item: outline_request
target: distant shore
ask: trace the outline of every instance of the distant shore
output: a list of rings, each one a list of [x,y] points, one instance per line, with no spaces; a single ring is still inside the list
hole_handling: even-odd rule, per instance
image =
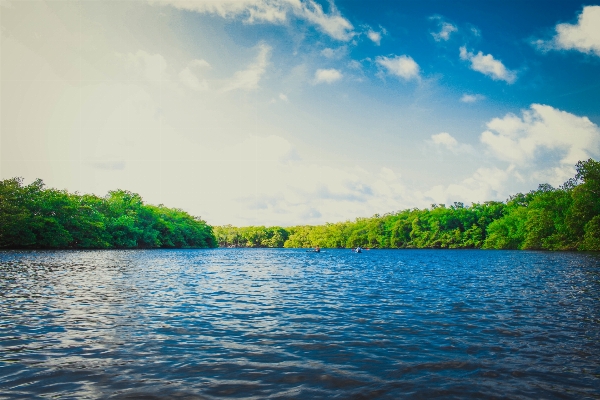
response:
[[[236,227],[228,225],[214,227],[182,210],[144,204],[140,195],[124,190],[111,191],[104,197],[74,194],[54,189],[46,189],[40,179],[25,187],[20,177],[0,181],[0,249],[80,249],[231,248],[332,248],[413,249],[513,249],[582,251],[600,251],[600,162],[590,159],[576,163],[576,176],[558,188],[543,184],[526,194],[518,193],[504,202],[490,201],[468,205],[456,202],[451,205],[434,204],[424,209],[411,209],[343,222],[289,227],[265,226]]]

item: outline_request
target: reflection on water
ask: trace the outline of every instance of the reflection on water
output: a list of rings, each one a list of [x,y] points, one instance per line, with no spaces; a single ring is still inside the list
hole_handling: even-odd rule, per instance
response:
[[[591,254],[477,251],[372,251],[356,254],[342,249],[310,254],[302,250],[215,249],[204,250],[0,252],[0,392],[12,398],[50,397],[87,398],[269,398],[433,398],[600,398],[600,256]]]

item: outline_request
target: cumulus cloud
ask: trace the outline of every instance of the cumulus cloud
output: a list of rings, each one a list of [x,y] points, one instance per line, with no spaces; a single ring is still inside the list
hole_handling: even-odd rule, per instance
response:
[[[342,74],[338,70],[334,69],[318,69],[315,73],[315,83],[328,83],[330,84],[339,80],[342,78]]]
[[[372,31],[374,30],[369,30],[367,33],[367,37],[372,41],[378,46],[380,45],[381,40],[382,36],[380,32]]]
[[[508,163],[507,167],[481,167],[466,179],[447,185],[437,185],[422,193],[421,198],[430,200],[430,202],[447,204],[454,201],[472,202],[492,200],[503,200],[518,191],[529,190],[542,182],[558,186],[574,175],[574,165],[577,161],[600,156],[600,127],[594,124],[586,117],[582,117],[544,105],[534,104],[527,110],[523,110],[521,117],[510,113],[501,118],[495,118],[487,123],[487,130],[481,134],[480,140],[494,159]],[[431,137],[431,143],[454,152],[459,152],[462,145],[448,133],[443,132]]]
[[[223,91],[240,90],[253,90],[258,89],[260,79],[264,74],[269,61],[271,51],[270,47],[262,43],[259,47],[259,52],[255,60],[255,62],[248,66],[245,70],[237,71],[227,84],[224,86]]]
[[[437,185],[428,190],[423,193],[424,197],[434,203],[443,204],[449,204],[456,201],[460,201],[466,203],[487,201],[493,199],[503,200],[513,193],[509,187],[509,182],[523,179],[512,165],[505,169],[494,168],[479,168],[469,177],[459,182],[447,185]]]
[[[490,77],[495,80],[501,80],[510,84],[515,82],[517,77],[516,72],[507,69],[501,61],[497,60],[490,54],[485,55],[480,51],[476,54],[468,51],[464,45],[460,49],[460,59],[471,62],[471,69],[482,73]]]
[[[448,133],[446,132],[440,132],[442,133],[432,135],[431,138],[434,144],[441,145],[451,148],[457,146],[458,143],[456,139]]]
[[[465,144],[460,144],[453,136],[446,132],[442,132],[431,136],[431,141],[435,146],[442,147],[454,153],[472,153],[473,151],[472,146]]]
[[[556,34],[553,39],[549,41],[539,40],[534,41],[533,44],[542,50],[575,50],[589,54],[591,53],[600,56],[600,6],[586,6],[578,17],[578,22],[575,24],[562,23],[555,26]]]
[[[368,25],[362,25],[363,32],[367,37],[370,40],[377,46],[380,46],[382,38],[388,33],[386,29],[380,25],[378,30],[373,29],[373,28]]]
[[[179,74],[180,81],[186,86],[194,90],[199,91],[205,90],[209,87],[206,79],[200,80],[194,71],[200,69],[210,68],[210,64],[206,61],[202,59],[197,60],[192,60],[185,69],[182,70]]]
[[[342,47],[334,48],[326,48],[321,51],[321,55],[322,55],[327,58],[332,59],[340,59],[344,57],[347,53],[347,47],[345,46],[340,46]]]
[[[308,0],[304,2],[300,1],[288,0],[294,4],[293,12],[298,16],[307,20],[313,23],[322,31],[335,39],[345,41],[350,40],[354,35],[352,24],[340,14],[333,4],[333,2],[330,3],[331,11],[329,15],[324,13],[323,8],[319,4],[312,0]]]
[[[290,15],[309,22],[315,26],[324,33],[335,39],[345,41],[350,40],[354,34],[352,24],[340,14],[332,2],[329,13],[325,13],[321,5],[313,0],[194,0],[148,0],[152,4],[169,5],[179,9],[197,12],[214,14],[226,18],[242,18],[247,23],[267,23],[282,24],[287,22]]]
[[[434,40],[439,42],[442,41],[448,41],[452,33],[458,31],[457,27],[451,23],[445,22],[442,18],[438,16],[433,17],[429,18],[433,20],[437,20],[438,24],[439,32],[431,32],[432,37],[433,35]]]
[[[466,103],[474,103],[485,99],[485,96],[478,94],[473,95],[471,94],[465,94],[461,97],[460,101]]]
[[[497,158],[519,166],[523,166],[534,162],[538,156],[545,155],[546,159],[558,158],[558,164],[571,168],[577,161],[600,155],[600,128],[585,117],[580,117],[564,111],[558,110],[548,105],[533,104],[529,110],[523,110],[522,117],[512,114],[508,114],[502,118],[495,118],[487,123],[487,130],[482,133],[480,139]]]
[[[389,57],[381,56],[376,57],[376,64],[385,69],[390,74],[401,78],[405,80],[419,79],[420,71],[419,65],[409,56],[405,55]]]

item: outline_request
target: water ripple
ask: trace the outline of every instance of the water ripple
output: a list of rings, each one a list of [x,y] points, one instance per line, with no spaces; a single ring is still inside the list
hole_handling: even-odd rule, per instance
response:
[[[256,399],[276,398],[600,398],[600,256],[596,254],[493,251],[370,251],[358,254],[336,249],[319,254],[298,250],[220,249],[208,250],[100,251],[0,251],[0,398],[102,398],[119,399],[154,398],[211,399],[229,397]]]

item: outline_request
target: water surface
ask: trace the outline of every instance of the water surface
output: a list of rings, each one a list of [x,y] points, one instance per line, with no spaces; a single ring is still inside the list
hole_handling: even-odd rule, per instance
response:
[[[302,250],[219,249],[209,250],[97,251],[0,251],[0,397],[17,398],[297,398],[301,399],[324,398],[600,398],[600,254],[448,250],[367,251],[359,255],[343,249],[310,254]]]

